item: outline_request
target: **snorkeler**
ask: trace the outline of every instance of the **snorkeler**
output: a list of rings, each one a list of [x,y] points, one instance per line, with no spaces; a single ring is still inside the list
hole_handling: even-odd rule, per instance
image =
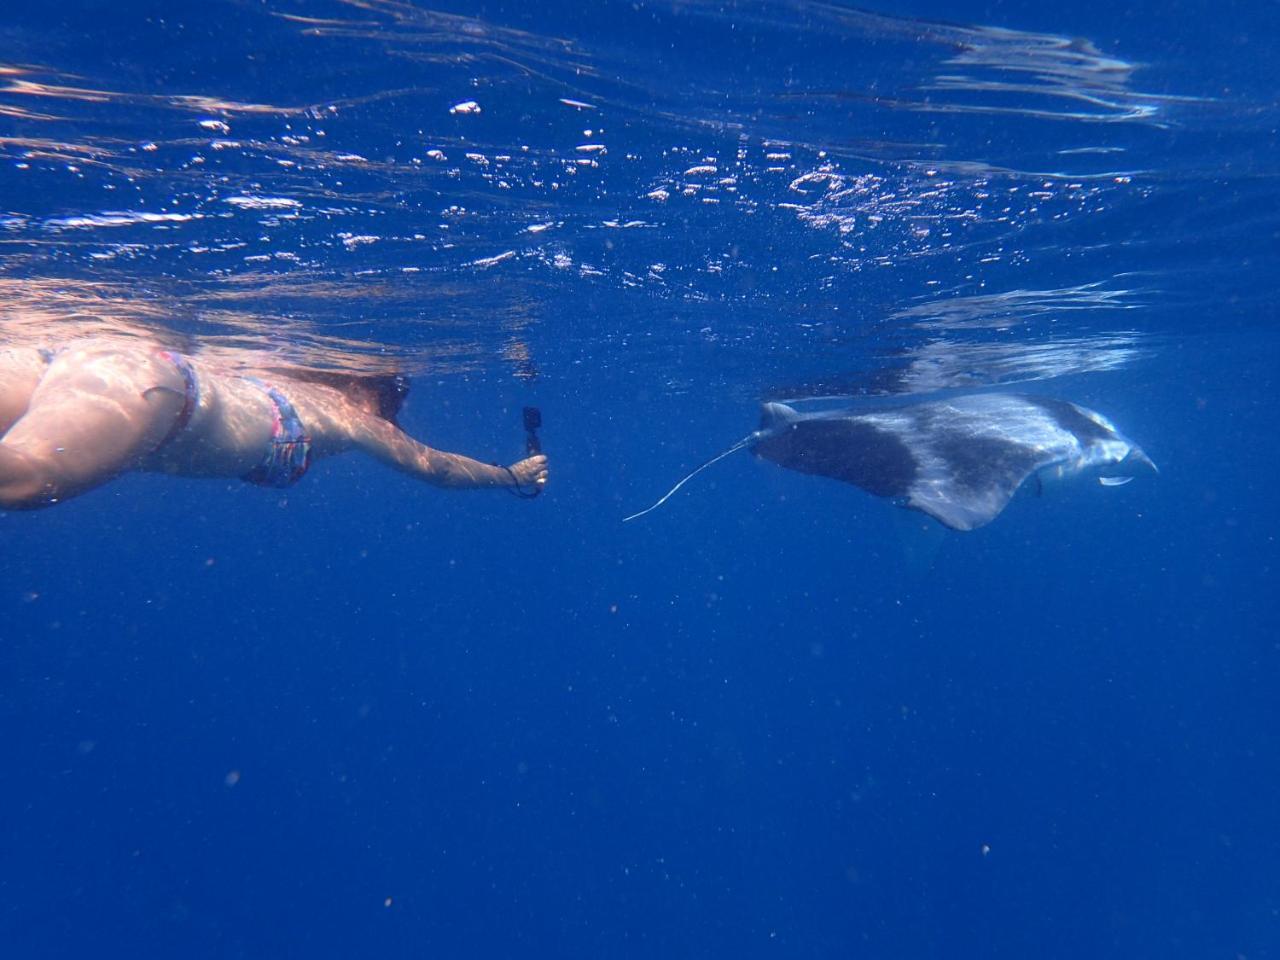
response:
[[[131,469],[184,476],[238,478],[259,485],[282,488],[297,482],[316,458],[358,449],[393,467],[436,486],[459,489],[504,488],[523,497],[537,496],[547,480],[547,457],[538,454],[503,467],[431,448],[406,435],[394,421],[408,387],[404,378],[345,375],[300,369],[231,370],[208,361],[145,344],[115,340],[75,341],[56,350],[19,346],[0,347],[0,509],[36,509],[82,494]]]

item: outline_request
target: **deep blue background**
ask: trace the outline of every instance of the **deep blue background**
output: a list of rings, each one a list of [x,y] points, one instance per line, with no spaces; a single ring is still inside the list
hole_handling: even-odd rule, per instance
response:
[[[133,475],[48,512],[0,516],[0,941],[5,956],[447,956],[1280,957],[1277,531],[1274,143],[1270,4],[1207,5],[914,5],[910,14],[1083,36],[1151,65],[1150,91],[1211,96],[1246,87],[1216,115],[1158,130],[1115,128],[1141,168],[1162,161],[1151,192],[1056,243],[1027,241],[1031,262],[988,277],[1002,289],[1082,282],[1073,262],[1152,272],[1140,312],[1122,323],[1149,338],[1142,358],[1119,372],[1069,374],[1035,388],[1105,411],[1153,455],[1162,475],[1106,491],[1088,483],[1018,498],[991,527],[961,536],[858,492],[735,455],[642,522],[618,522],[753,425],[755,396],[813,376],[843,377],[876,352],[757,325],[762,314],[825,316],[841,298],[878,319],[920,293],[908,279],[792,289],[762,268],[744,305],[700,304],[637,300],[623,289],[531,280],[508,298],[492,273],[449,272],[448,280],[487,309],[546,294],[528,337],[542,375],[514,377],[484,319],[458,308],[479,362],[418,379],[403,424],[436,445],[494,459],[520,453],[519,405],[540,403],[554,477],[540,501],[438,492],[355,458],[322,463],[289,492]],[[198,69],[205,88],[270,101],[289,85],[287,69],[249,75],[219,64],[218,30],[256,21],[251,5],[185,11],[207,40],[175,47],[139,5],[26,10],[9,35],[14,61],[52,63],[136,88],[192,89],[160,75]],[[482,10],[486,20],[611,48],[648,49],[622,9],[560,7]],[[104,209],[102,201],[45,188],[22,195],[6,168],[4,211],[38,218]],[[693,213],[684,233],[675,214],[652,246],[676,266],[737,222]],[[94,276],[96,262],[34,260],[17,235],[7,276]],[[779,238],[762,228],[743,248],[804,270],[809,233]],[[371,342],[421,345],[378,304],[356,308]],[[100,268],[159,289],[183,268],[156,257]],[[494,218],[473,236],[479,256],[503,249],[501,200],[467,191]],[[344,132],[372,147],[410,108],[393,105]],[[354,58],[325,68],[337,89],[389,66]],[[362,290],[340,245],[318,257],[332,276]],[[1027,157],[1043,145],[1021,128],[991,153]],[[732,346],[719,353],[681,334],[710,322]],[[100,120],[126,129],[153,121],[117,104]],[[933,269],[964,294],[965,256]],[[983,141],[990,119],[976,117],[950,143]],[[803,21],[805,5],[758,8]],[[580,209],[568,200],[544,215],[571,219]],[[377,246],[361,264],[399,264]],[[632,119],[635,150],[653,130]],[[715,9],[720,27],[749,10]],[[1089,320],[1059,334],[1090,335]]]

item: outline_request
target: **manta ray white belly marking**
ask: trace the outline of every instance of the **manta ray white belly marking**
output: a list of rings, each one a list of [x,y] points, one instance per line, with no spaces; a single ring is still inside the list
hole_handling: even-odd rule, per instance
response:
[[[1095,470],[1104,486],[1121,485],[1137,473],[1156,472],[1150,459],[1101,415],[1065,401],[1027,395],[986,393],[891,408],[801,412],[781,403],[765,403],[759,429],[693,473],[745,445],[764,458],[796,471],[838,479],[927,514],[956,530],[972,530],[994,520],[1027,478],[1043,473],[1066,477]],[[661,504],[694,474],[689,475],[649,510]]]

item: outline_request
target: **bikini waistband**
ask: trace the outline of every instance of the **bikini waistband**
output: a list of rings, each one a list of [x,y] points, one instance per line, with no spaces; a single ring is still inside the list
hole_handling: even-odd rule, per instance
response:
[[[153,452],[160,450],[171,442],[189,423],[199,403],[199,385],[195,371],[189,360],[183,355],[168,350],[157,350],[156,355],[172,364],[180,373],[184,380],[184,400],[183,405],[166,435],[155,448]]]

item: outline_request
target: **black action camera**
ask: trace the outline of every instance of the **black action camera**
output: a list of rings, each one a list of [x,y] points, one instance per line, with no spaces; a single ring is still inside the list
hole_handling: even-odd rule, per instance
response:
[[[541,444],[536,432],[542,427],[542,418],[539,408],[526,406],[523,410],[523,425],[526,432],[526,449],[529,455],[541,454]]]

